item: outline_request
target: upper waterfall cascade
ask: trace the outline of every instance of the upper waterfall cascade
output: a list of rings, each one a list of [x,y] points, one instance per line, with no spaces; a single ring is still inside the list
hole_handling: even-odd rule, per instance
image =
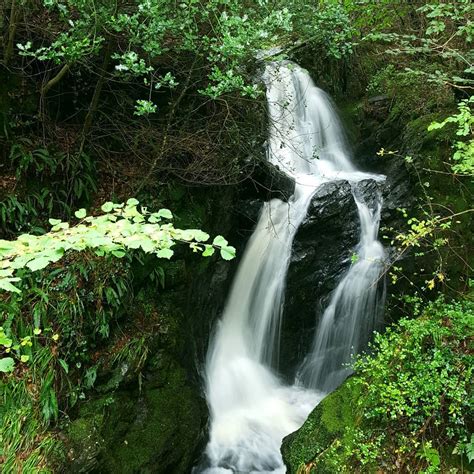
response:
[[[258,222],[242,257],[221,319],[210,342],[206,364],[206,395],[210,411],[210,438],[205,454],[205,466],[195,470],[208,473],[285,473],[280,451],[281,439],[300,427],[309,413],[325,394],[342,382],[349,372],[347,366],[353,353],[363,349],[380,315],[383,297],[380,281],[383,269],[384,251],[377,239],[381,202],[380,196],[372,196],[368,204],[357,188],[357,183],[363,179],[384,180],[383,176],[361,172],[353,165],[340,123],[328,96],[314,85],[306,71],[293,63],[269,63],[264,74],[267,91],[269,121],[268,160],[295,180],[295,192],[288,202],[275,199],[264,203]],[[346,179],[351,183],[360,221],[360,239],[357,249],[358,260],[351,265],[332,294],[328,305],[316,329],[313,344],[296,375],[294,385],[284,385],[275,371],[275,362],[278,358],[280,329],[286,277],[295,235],[306,214],[314,192],[324,183]]]

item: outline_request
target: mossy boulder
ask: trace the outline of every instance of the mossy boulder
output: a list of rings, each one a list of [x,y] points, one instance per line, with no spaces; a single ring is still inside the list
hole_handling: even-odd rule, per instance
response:
[[[105,441],[101,433],[104,421],[104,408],[107,402],[107,398],[96,400],[82,406],[79,412],[79,417],[77,418],[68,425],[64,433],[67,440],[66,444],[67,448],[68,463],[62,472],[81,473],[91,472],[97,466],[97,458],[101,452],[105,449]]]
[[[186,372],[181,366],[168,356],[159,354],[157,358],[159,362],[152,372],[146,373],[136,383],[83,404],[76,419],[71,423],[66,431],[69,463],[64,472],[79,473],[112,473],[116,474],[149,473],[186,473],[190,471],[197,453],[201,446],[203,428],[207,421],[207,412],[205,404],[198,391],[187,379]]]
[[[188,385],[176,383],[170,383],[165,386],[146,389],[135,400],[126,394],[119,395],[110,413],[104,430],[107,441],[107,449],[103,452],[97,472],[108,473],[188,473],[192,465],[203,422],[203,402]]]
[[[284,438],[281,450],[284,462],[287,468],[287,474],[315,473],[322,474],[334,474],[334,467],[325,456],[326,451],[335,443],[341,442],[346,446],[352,444],[351,439],[346,439],[352,431],[350,428],[356,427],[361,418],[357,412],[357,403],[360,387],[355,382],[355,378],[350,378],[336,390],[322,400],[320,404],[314,409],[300,429]]]

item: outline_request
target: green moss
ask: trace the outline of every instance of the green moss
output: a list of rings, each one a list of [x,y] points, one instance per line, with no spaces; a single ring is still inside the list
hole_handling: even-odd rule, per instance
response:
[[[356,426],[357,418],[355,415],[356,403],[360,393],[360,386],[349,379],[341,388],[325,399],[321,405],[322,411],[321,421],[330,433],[342,433],[348,427]]]
[[[301,428],[284,439],[282,447],[282,453],[288,474],[294,474],[301,472],[303,468],[311,469],[311,472],[324,473],[333,473],[333,469],[324,458],[324,454],[339,437],[344,437],[349,432],[351,427],[355,427],[359,420],[356,408],[360,389],[353,379],[349,379],[335,391],[329,395],[315,408]],[[351,442],[348,438],[345,442]]]
[[[204,409],[203,402],[194,389],[187,384],[185,373],[182,367],[168,359],[156,376],[156,380],[150,380],[143,388],[143,392],[133,394],[125,392],[119,393],[114,404],[109,407],[107,418],[103,431],[104,437],[107,441],[107,447],[99,460],[100,468],[97,472],[106,473],[110,472],[127,474],[132,473],[183,473],[188,472],[193,461],[195,449],[200,438]]]
[[[344,129],[351,143],[357,143],[360,139],[360,123],[365,119],[362,104],[360,100],[344,100],[343,103],[337,103],[339,115],[344,126]]]
[[[104,400],[100,399],[85,405],[80,417],[70,423],[65,432],[67,438],[68,454],[68,471],[72,473],[89,472],[97,466],[97,457],[104,448],[105,442],[101,435],[101,431],[104,420],[103,412]]]
[[[437,156],[449,149],[449,144],[452,138],[452,134],[448,130],[444,129],[429,132],[428,127],[432,122],[442,120],[448,112],[442,111],[421,116],[406,123],[403,135],[403,141],[404,147],[415,152],[423,152],[427,154],[433,154]]]

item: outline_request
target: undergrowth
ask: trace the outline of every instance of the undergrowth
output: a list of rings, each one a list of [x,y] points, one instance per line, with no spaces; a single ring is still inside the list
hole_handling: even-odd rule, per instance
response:
[[[371,348],[372,355],[360,356],[355,365],[357,376],[348,382],[357,386],[355,393],[359,393],[355,417],[359,420],[353,428],[347,428],[344,437],[345,445],[336,440],[324,455],[325,460],[341,472],[388,472],[414,472],[425,473],[448,472],[467,472],[474,457],[473,417],[474,413],[474,393],[472,384],[474,367],[474,301],[446,303],[438,301],[429,306],[420,318],[402,320],[383,334],[377,334]]]

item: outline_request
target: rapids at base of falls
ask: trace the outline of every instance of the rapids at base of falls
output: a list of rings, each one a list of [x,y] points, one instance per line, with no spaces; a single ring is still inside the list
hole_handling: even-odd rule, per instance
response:
[[[240,263],[221,319],[211,340],[206,361],[205,390],[211,416],[210,438],[201,464],[193,472],[220,473],[285,473],[280,451],[281,438],[299,428],[315,405],[331,390],[338,386],[351,371],[346,366],[354,353],[364,349],[381,314],[384,299],[382,278],[384,250],[377,238],[380,217],[381,197],[376,195],[369,204],[357,191],[357,182],[366,179],[383,181],[383,176],[360,172],[353,165],[337,115],[327,95],[313,84],[307,72],[292,63],[269,63],[263,76],[267,87],[268,112],[270,123],[268,146],[268,160],[296,181],[295,192],[288,202],[274,199],[264,204],[255,230],[248,243]],[[330,301],[316,329],[313,344],[296,374],[294,385],[286,385],[278,378],[275,365],[279,353],[280,331],[286,277],[295,235],[306,214],[313,195],[322,184],[345,179],[352,183],[360,224],[360,239],[356,250],[358,259],[347,271],[332,294]]]

